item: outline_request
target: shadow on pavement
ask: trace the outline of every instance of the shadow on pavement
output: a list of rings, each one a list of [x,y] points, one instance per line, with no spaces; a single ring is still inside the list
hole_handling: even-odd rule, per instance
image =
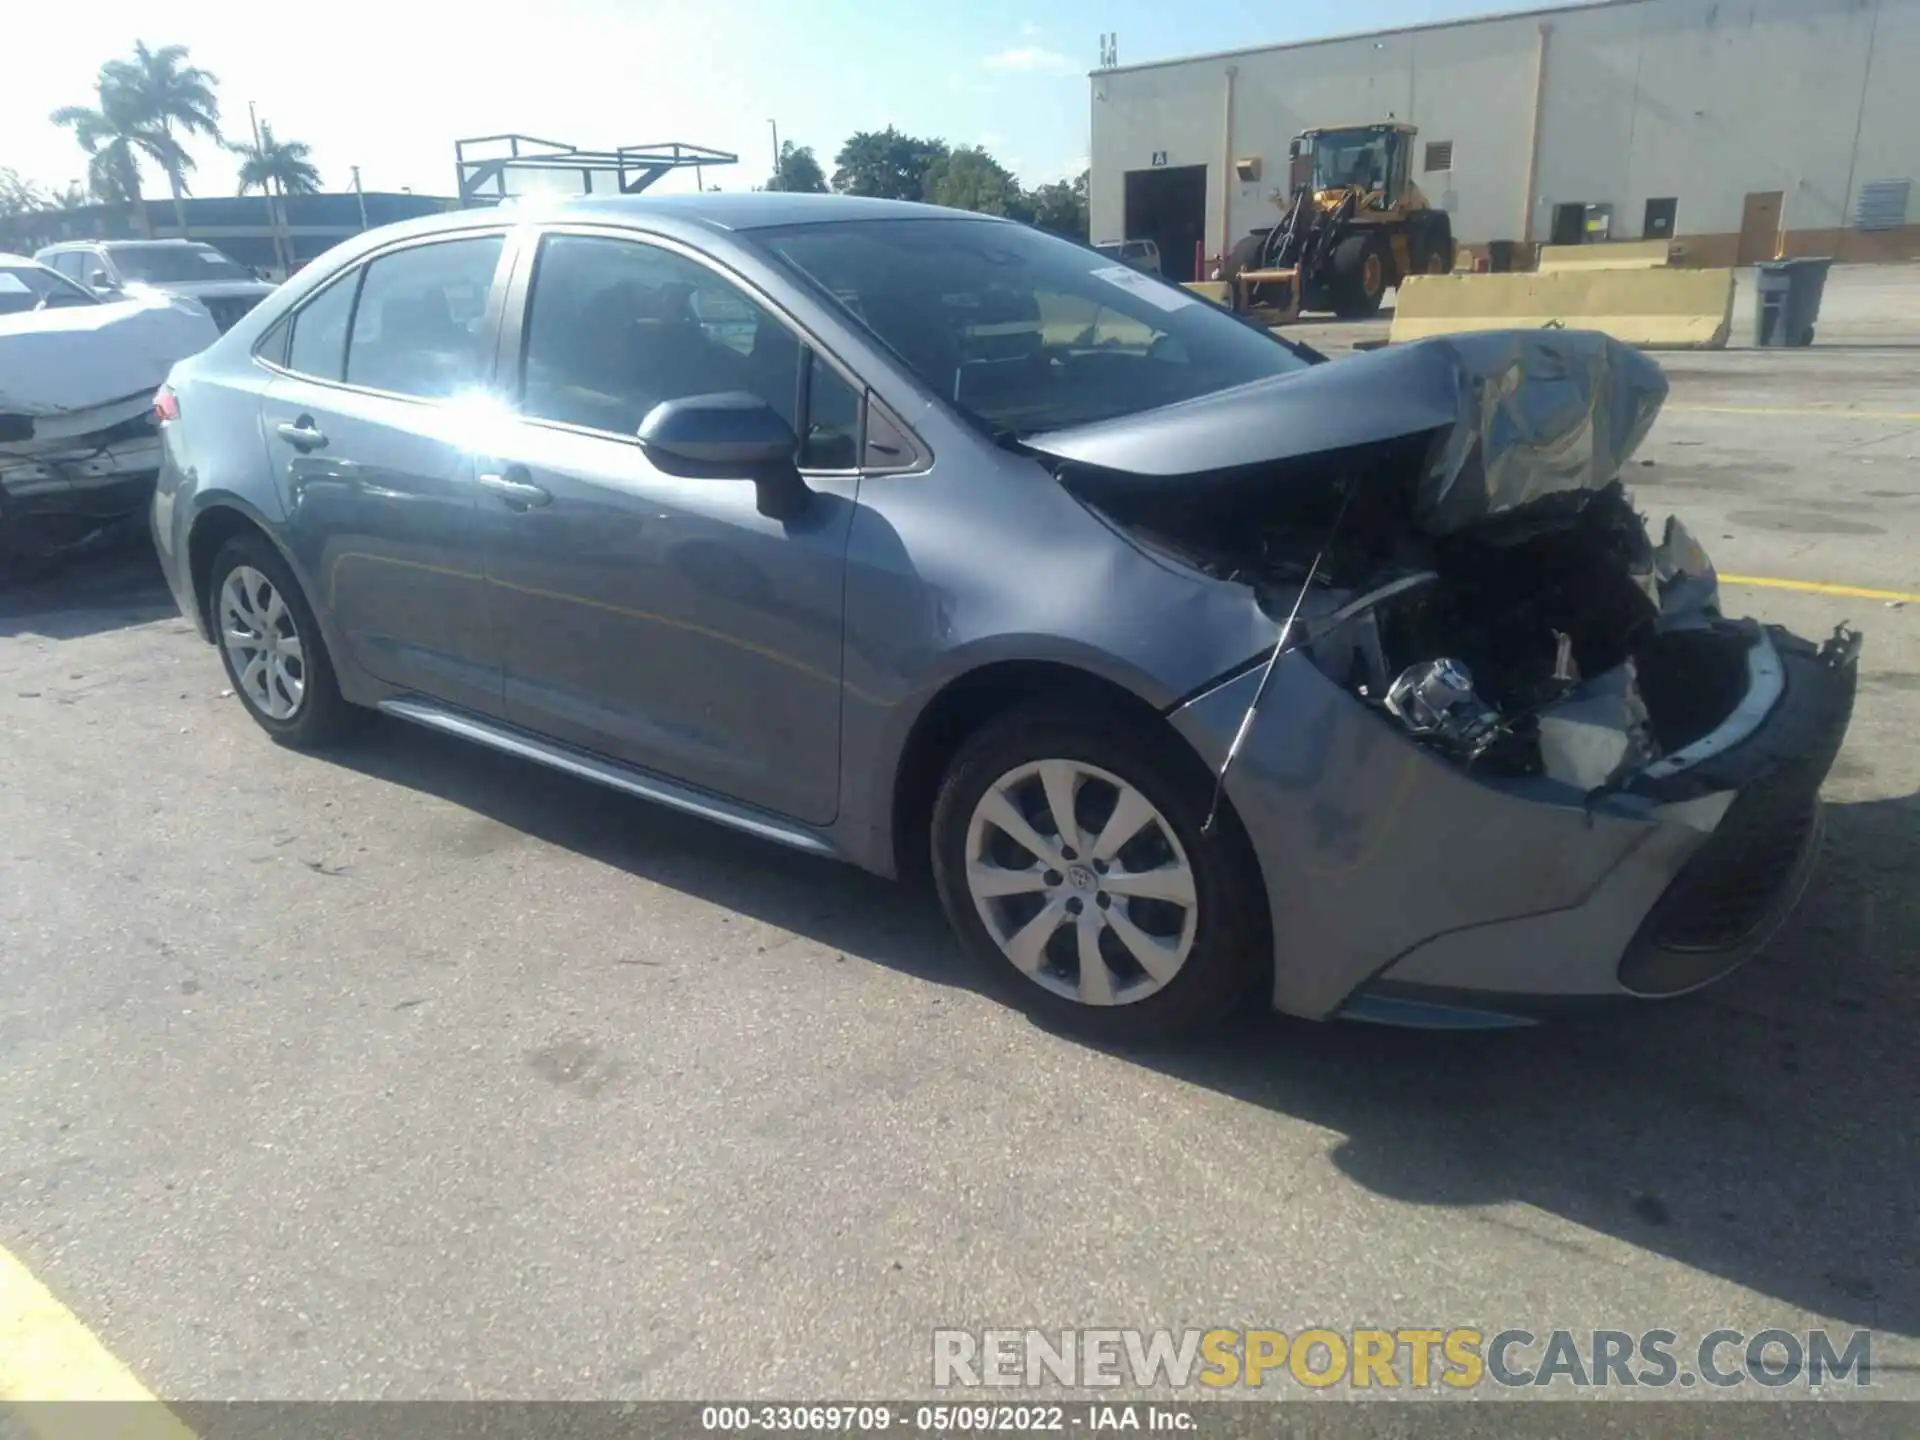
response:
[[[1769,949],[1741,972],[1695,997],[1588,1021],[1492,1035],[1426,1034],[1253,1018],[1208,1052],[1151,1060],[1157,1069],[1343,1133],[1333,1163],[1369,1190],[1410,1203],[1459,1208],[1472,1223],[1511,1224],[1505,1217],[1471,1216],[1474,1207],[1515,1200],[1810,1311],[1900,1335],[1920,1335],[1920,1077],[1919,898],[1904,889],[1920,864],[1920,796],[1828,807],[1828,850],[1801,907]]]
[[[1477,1208],[1515,1200],[1810,1311],[1901,1335],[1920,1335],[1920,1044],[1919,894],[1908,887],[1920,868],[1920,796],[1828,807],[1827,853],[1802,906],[1766,954],[1701,997],[1620,1012],[1601,1020],[1489,1035],[1431,1034],[1249,1015],[1204,1049],[1126,1054],[1129,1061],[1344,1134],[1333,1161],[1361,1186],[1405,1202],[1458,1209],[1462,1224],[1512,1224]],[[383,719],[333,758],[352,768],[448,799],[574,852],[920,978],[975,988],[931,897],[501,756]]]
[[[34,636],[66,640],[170,617],[178,613],[148,537],[137,533],[84,556],[29,566],[0,561],[0,638]]]

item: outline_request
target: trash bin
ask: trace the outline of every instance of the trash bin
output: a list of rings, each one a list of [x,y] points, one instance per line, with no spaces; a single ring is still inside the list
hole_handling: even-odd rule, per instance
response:
[[[1493,273],[1510,273],[1514,267],[1515,242],[1503,240],[1490,241],[1488,248],[1489,268]]]
[[[1754,345],[1761,347],[1798,347],[1812,344],[1831,258],[1804,258],[1761,262],[1756,267],[1756,303]]]

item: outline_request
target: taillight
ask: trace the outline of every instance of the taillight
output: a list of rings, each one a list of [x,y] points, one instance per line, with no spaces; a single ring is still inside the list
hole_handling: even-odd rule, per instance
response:
[[[177,420],[180,416],[180,408],[177,396],[168,386],[164,385],[159,388],[154,397],[152,409],[153,418],[156,424]]]

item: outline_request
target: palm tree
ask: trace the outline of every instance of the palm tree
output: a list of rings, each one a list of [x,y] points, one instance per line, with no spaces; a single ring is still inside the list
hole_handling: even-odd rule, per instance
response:
[[[180,163],[180,146],[152,124],[135,96],[103,67],[97,86],[98,107],[68,106],[52,112],[52,122],[72,129],[77,141],[88,156],[88,189],[103,202],[128,204],[140,231],[151,238],[152,228],[141,193],[139,162],[141,154],[165,167]]]
[[[143,41],[136,42],[132,59],[111,61],[102,68],[102,89],[112,88],[125,93],[131,110],[141,118],[143,124],[168,142],[163,153],[154,156],[169,179],[177,225],[183,236],[188,234],[184,198],[189,192],[185,173],[194,168],[194,161],[179,142],[182,136],[201,135],[219,141],[219,103],[213,87],[218,83],[216,75],[186,63],[189,52],[185,45],[165,45],[154,51]]]
[[[291,255],[282,251],[282,232],[286,225],[283,201],[285,196],[319,193],[321,182],[320,172],[310,159],[310,147],[301,141],[277,141],[268,122],[258,125],[258,138],[255,144],[233,143],[228,148],[241,157],[238,194],[244,195],[256,189],[267,197],[277,264],[290,273]]]

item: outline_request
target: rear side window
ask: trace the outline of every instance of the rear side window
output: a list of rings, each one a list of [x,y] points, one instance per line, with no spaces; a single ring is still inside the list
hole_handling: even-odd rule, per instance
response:
[[[503,244],[503,236],[490,235],[414,247],[376,259],[366,269],[347,347],[345,378],[350,384],[427,398],[449,397],[484,381],[489,370],[492,335],[486,324],[488,300]]]
[[[310,301],[294,316],[292,333],[285,364],[290,370],[319,379],[338,381],[342,375],[346,336],[359,274],[357,270],[331,284]]]

